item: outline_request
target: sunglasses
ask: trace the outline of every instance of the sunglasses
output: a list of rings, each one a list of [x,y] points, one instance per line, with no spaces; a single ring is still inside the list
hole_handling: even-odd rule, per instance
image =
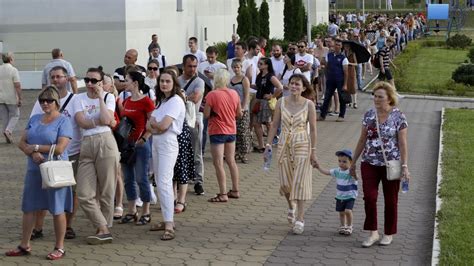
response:
[[[152,71],[150,70],[157,71],[158,69],[158,67],[148,67],[148,70]]]
[[[42,98],[38,100],[40,104],[45,104],[43,103],[52,104],[54,102],[56,102],[56,100],[47,98]]]
[[[97,80],[99,79],[85,77],[84,80],[85,84],[88,84],[90,82],[93,84],[97,84],[99,82],[103,80]]]

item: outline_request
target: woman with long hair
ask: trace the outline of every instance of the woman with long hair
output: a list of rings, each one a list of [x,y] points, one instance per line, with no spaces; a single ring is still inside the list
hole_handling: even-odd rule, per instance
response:
[[[148,123],[147,128],[153,135],[153,145],[152,149],[153,163],[156,184],[163,218],[163,222],[153,224],[150,230],[155,231],[164,231],[161,240],[170,240],[175,239],[173,178],[175,166],[179,150],[179,145],[177,137],[182,131],[185,115],[185,107],[184,98],[176,76],[173,72],[165,70],[160,75],[158,79],[159,83],[157,92],[156,109],[154,110]]]

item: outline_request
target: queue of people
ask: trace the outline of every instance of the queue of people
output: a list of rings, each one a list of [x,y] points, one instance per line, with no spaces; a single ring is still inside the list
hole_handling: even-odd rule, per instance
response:
[[[407,149],[407,123],[404,114],[396,107],[398,99],[393,80],[389,78],[390,53],[395,43],[392,37],[384,41],[381,74],[390,81],[377,83],[374,89],[374,106],[364,115],[360,139],[354,153],[346,149],[337,152],[340,167],[330,170],[322,169],[317,158],[317,120],[324,121],[332,108],[340,123],[344,120],[347,102],[342,101],[342,94],[351,86],[351,91],[359,91],[357,80],[364,66],[356,61],[349,48],[343,46],[347,33],[334,37],[318,37],[311,53],[305,40],[290,45],[284,54],[279,43],[272,46],[270,58],[261,54],[261,41],[252,39],[247,44],[233,35],[234,58],[229,58],[226,65],[215,61],[218,50],[210,46],[205,53],[197,49],[197,38],[189,38],[189,49],[182,58],[182,74],[176,66],[165,66],[156,49],[161,49],[154,38],[149,48],[150,58],[146,69],[136,64],[138,53],[135,49],[128,50],[124,57],[124,66],[116,69],[113,76],[105,74],[100,66],[89,68],[85,76],[86,92],[74,95],[67,83],[76,81],[70,76],[75,74],[63,66],[53,66],[47,75],[51,83],[41,91],[19,145],[29,160],[22,207],[24,213],[22,239],[17,248],[7,252],[6,256],[19,256],[31,254],[31,240],[43,237],[42,224],[47,209],[53,215],[56,240],[54,250],[46,256],[53,261],[65,256],[64,239],[75,238],[73,215],[80,206],[96,230],[85,240],[91,245],[112,243],[113,239],[111,230],[114,218],[120,224],[150,225],[150,231],[162,231],[161,240],[173,240],[176,236],[175,215],[187,210],[186,195],[189,182],[194,182],[195,195],[205,195],[203,157],[205,142],[209,134],[211,156],[216,173],[219,191],[207,200],[211,203],[222,203],[242,197],[237,161],[246,164],[253,145],[252,128],[257,139],[253,152],[268,153],[276,143],[279,151],[274,158],[279,170],[280,192],[288,202],[287,219],[295,235],[304,233],[304,202],[312,198],[312,168],[317,168],[321,173],[334,176],[338,181],[336,209],[340,213],[341,225],[337,232],[347,235],[352,233],[352,210],[357,194],[357,159],[362,158],[361,167],[366,216],[364,227],[371,235],[361,244],[366,248],[378,241],[376,204],[379,182],[383,184],[385,201],[385,234],[379,244],[389,245],[397,231],[397,205],[399,181],[387,181],[381,145],[390,151],[389,159],[402,160],[403,177],[409,179]],[[56,144],[54,154],[76,162],[74,173],[77,183],[76,188],[42,189],[38,164],[43,163],[52,144]],[[151,173],[154,178],[162,216],[161,223],[149,208],[154,194],[149,178]],[[122,143],[113,135],[122,123],[130,123],[133,128]],[[231,189],[227,190],[224,161],[229,168],[232,182]],[[212,82],[209,88],[199,75],[205,75]],[[124,189],[128,203],[125,212],[122,203]],[[125,157],[127,146],[132,148],[131,157]],[[376,118],[383,127],[373,126]],[[384,143],[373,141],[380,135]],[[350,38],[359,37],[352,31]],[[32,200],[32,196],[39,197],[39,201]],[[140,215],[136,205],[141,205]],[[339,191],[346,185],[348,190]]]

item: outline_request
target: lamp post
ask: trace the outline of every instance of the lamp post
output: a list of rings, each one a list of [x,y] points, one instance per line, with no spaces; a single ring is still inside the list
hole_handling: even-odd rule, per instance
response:
[[[307,31],[308,45],[310,44],[311,40],[311,19],[310,12],[311,14],[310,9],[311,11],[310,4],[310,0],[307,0]]]

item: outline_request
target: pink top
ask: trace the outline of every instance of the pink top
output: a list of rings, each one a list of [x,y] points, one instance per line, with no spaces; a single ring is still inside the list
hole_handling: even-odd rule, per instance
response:
[[[239,96],[236,91],[226,88],[224,89],[220,89],[209,92],[206,98],[206,102],[211,108],[211,113],[209,118],[208,127],[208,131],[209,135],[221,135],[219,134],[229,135],[236,134],[236,119],[238,106],[240,105],[240,100]]]

